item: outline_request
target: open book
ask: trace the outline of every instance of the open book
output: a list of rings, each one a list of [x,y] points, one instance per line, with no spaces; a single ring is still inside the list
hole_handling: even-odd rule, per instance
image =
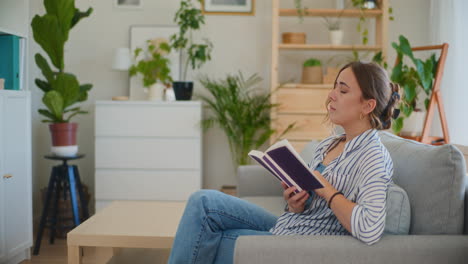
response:
[[[279,180],[285,183],[288,187],[295,186],[297,193],[303,190],[308,191],[324,187],[312,173],[312,171],[288,141],[286,138],[272,145],[264,152],[253,150],[248,153],[248,155],[264,167]]]

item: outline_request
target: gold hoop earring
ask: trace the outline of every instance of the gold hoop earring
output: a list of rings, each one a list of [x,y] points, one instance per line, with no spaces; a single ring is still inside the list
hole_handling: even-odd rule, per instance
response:
[[[364,117],[362,113],[360,113],[360,120],[363,120]]]

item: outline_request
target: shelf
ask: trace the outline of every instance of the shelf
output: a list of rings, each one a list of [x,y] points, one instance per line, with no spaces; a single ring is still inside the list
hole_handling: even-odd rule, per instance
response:
[[[280,85],[280,88],[296,89],[297,88],[316,89],[329,89],[333,88],[333,84],[311,84],[293,83],[286,83],[288,84],[284,84]]]
[[[377,17],[383,14],[382,10],[377,9],[373,10],[368,10],[362,11],[358,9],[347,9],[343,10],[331,9],[306,9],[304,16],[318,16],[339,17],[337,16],[346,17],[361,17],[361,15],[365,17]],[[297,9],[279,9],[279,16],[298,16]]]
[[[306,111],[282,111],[280,110],[276,113],[279,115],[326,115],[328,112],[325,110],[320,110],[312,111],[314,110]],[[324,107],[325,109],[325,106]]]
[[[280,44],[278,45],[279,49],[300,50],[341,50],[345,51],[360,50],[379,51],[383,48],[380,46],[356,45],[341,45],[337,46],[328,44]]]

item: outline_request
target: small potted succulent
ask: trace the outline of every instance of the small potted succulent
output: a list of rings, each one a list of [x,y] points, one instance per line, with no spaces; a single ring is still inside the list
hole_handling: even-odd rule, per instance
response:
[[[322,65],[321,61],[314,58],[309,58],[311,59],[306,60],[303,65],[302,77],[302,81],[301,82],[305,84],[321,84],[323,76]]]
[[[87,100],[88,94],[92,87],[92,84],[80,84],[75,75],[65,72],[64,59],[64,48],[69,36],[69,31],[83,18],[87,17],[92,13],[93,9],[89,8],[86,12],[82,12],[76,8],[74,0],[45,0],[44,4],[46,12],[43,16],[35,15],[31,23],[32,31],[34,39],[47,54],[52,64],[56,68],[51,68],[47,59],[38,52],[35,56],[35,62],[40,69],[45,79],[36,79],[35,83],[44,93],[42,101],[46,108],[37,111],[46,118],[42,122],[50,123],[49,127],[52,137],[52,145],[51,150],[53,154],[60,156],[73,156],[77,154],[78,148],[76,137],[78,124],[70,122],[72,118],[79,114],[86,114],[75,104]]]
[[[147,90],[149,100],[157,101],[163,99],[165,87],[170,85],[172,78],[170,75],[170,66],[169,68],[170,61],[167,57],[170,51],[170,48],[167,40],[162,38],[158,38],[151,40],[147,40],[145,49],[139,48],[135,49],[134,54],[134,59],[137,64],[132,65],[129,70],[130,76],[134,76],[138,74],[141,74],[143,78],[143,85]]]

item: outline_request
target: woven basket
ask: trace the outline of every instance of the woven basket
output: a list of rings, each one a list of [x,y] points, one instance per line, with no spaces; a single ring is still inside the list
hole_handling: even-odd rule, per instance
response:
[[[302,83],[307,84],[321,84],[322,82],[323,76],[322,67],[320,66],[314,66],[310,67],[303,67],[302,76]]]
[[[74,225],[73,218],[73,213],[71,205],[69,191],[66,192],[66,199],[64,199],[63,194],[63,189],[62,189],[58,203],[57,217],[56,230],[56,238],[66,238],[68,232],[72,230]],[[49,208],[48,218],[47,219],[49,224],[53,214],[54,206],[55,190],[52,194],[50,203]],[[88,188],[85,184],[82,183],[83,193],[86,198],[88,206],[91,196],[89,193]],[[77,197],[78,203],[78,207],[81,223],[85,220],[82,214],[81,206],[81,202],[78,194],[78,190],[76,190]],[[45,203],[47,191],[47,188],[41,188],[41,196],[43,204]]]
[[[305,44],[306,42],[306,34],[304,33],[299,33],[287,32],[282,34],[282,43],[287,44]]]

